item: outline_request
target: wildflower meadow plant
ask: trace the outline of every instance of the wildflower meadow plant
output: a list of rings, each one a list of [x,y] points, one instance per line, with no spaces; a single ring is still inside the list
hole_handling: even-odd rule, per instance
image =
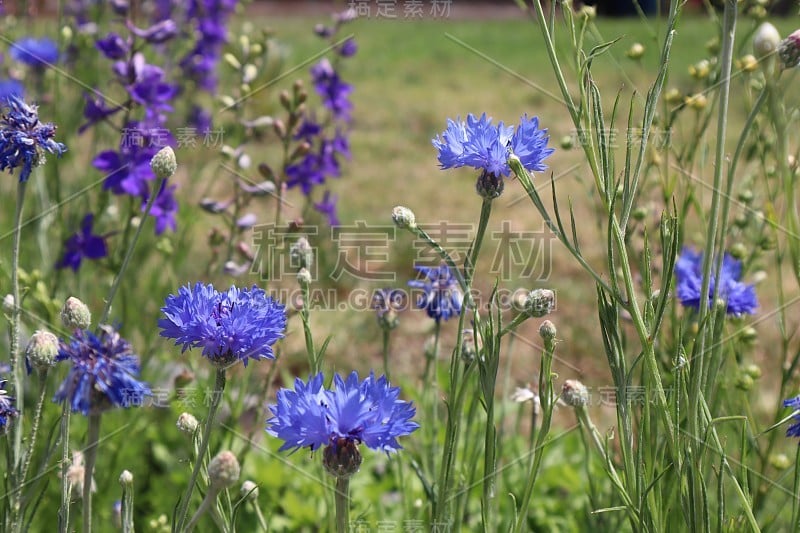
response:
[[[273,417],[267,421],[267,432],[284,441],[279,451],[307,448],[312,452],[323,447],[323,464],[327,472],[336,478],[335,498],[336,502],[337,531],[347,531],[349,527],[349,479],[358,471],[362,461],[359,445],[363,443],[369,448],[387,453],[400,451],[401,447],[396,438],[411,434],[420,426],[411,420],[416,411],[411,403],[399,399],[400,388],[390,386],[385,376],[376,379],[373,373],[361,381],[355,371],[345,379],[334,374],[334,390],[326,390],[323,385],[324,376],[320,373],[304,382],[297,377],[294,390],[284,388],[277,393],[277,404],[269,406]]]
[[[31,17],[37,1],[0,4],[0,170],[7,178],[0,217],[10,243],[0,263],[3,310],[10,334],[0,357],[0,532],[36,531],[349,531],[372,529],[451,531],[796,531],[800,526],[800,353],[794,309],[800,290],[797,117],[800,34],[777,2],[665,2],[655,14],[643,3],[636,19],[609,22],[603,5],[516,0],[522,17],[476,25],[474,21],[447,19],[448,39],[442,44],[443,2],[430,2],[422,22],[406,1],[408,24],[375,24],[360,3],[299,34],[297,20],[262,19],[257,5],[231,0],[69,1],[58,19]],[[489,61],[464,61],[467,52]]]

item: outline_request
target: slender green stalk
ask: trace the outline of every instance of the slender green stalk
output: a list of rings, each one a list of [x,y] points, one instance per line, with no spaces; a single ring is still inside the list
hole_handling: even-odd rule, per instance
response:
[[[390,338],[391,330],[387,328],[382,328],[382,355],[384,371],[387,380],[391,381],[390,375],[389,364],[389,357],[390,349],[389,351]]]
[[[71,488],[67,474],[69,461],[69,432],[71,412],[69,408],[69,402],[65,401],[63,404],[60,428],[60,437],[62,449],[61,468],[61,502],[59,512],[59,533],[67,533],[69,529],[70,496]]]
[[[335,488],[335,501],[336,525],[337,533],[347,533],[349,529],[349,477],[337,477]]]
[[[40,394],[36,405],[34,417],[30,435],[20,475],[20,485],[17,487],[19,500],[21,501],[26,480],[36,442],[38,435],[38,430],[40,425],[44,402],[47,395],[47,379],[48,371],[45,370],[39,373],[40,389]]]
[[[216,372],[215,387],[213,392],[210,406],[202,437],[190,479],[185,493],[180,502],[173,527],[173,531],[182,532],[186,531],[185,526],[189,505],[197,479],[199,475],[209,445],[210,437],[217,411],[221,402],[226,381],[226,373],[225,368],[218,368]]]
[[[217,488],[210,486],[200,505],[186,526],[185,531],[191,532],[199,520],[212,506],[215,502],[219,492]]]
[[[93,473],[97,455],[97,448],[99,439],[101,414],[89,414],[88,427],[88,438],[87,446],[85,450],[84,458],[83,501],[83,533],[92,533],[92,485]]]
[[[253,502],[253,505],[257,520],[258,520],[259,526],[262,531],[267,532],[269,531],[267,524],[262,511],[261,511],[260,507],[257,502]]]
[[[150,195],[140,222],[137,228],[132,241],[127,249],[126,254],[113,282],[105,303],[104,309],[98,324],[106,324],[110,313],[113,300],[120,285],[123,276],[128,266],[139,238],[142,232],[153,205],[160,190],[167,178],[158,179],[154,189]]]
[[[300,314],[302,321],[307,354],[311,374],[316,375],[320,370],[318,357],[314,345],[313,336],[310,325],[309,290],[309,284],[304,282],[300,283],[302,294],[302,306],[300,310]]]
[[[134,498],[133,483],[122,483],[121,520],[123,533],[135,533],[133,512]]]
[[[11,277],[13,304],[11,326],[10,353],[10,363],[14,386],[14,394],[16,398],[16,405],[19,415],[13,419],[13,451],[11,468],[12,486],[17,486],[18,482],[17,476],[22,458],[21,448],[24,412],[23,404],[24,398],[24,392],[22,387],[23,379],[23,369],[20,363],[20,311],[19,263],[21,232],[21,221],[27,181],[18,181],[14,222],[11,273]],[[16,522],[19,517],[13,516],[11,521]]]

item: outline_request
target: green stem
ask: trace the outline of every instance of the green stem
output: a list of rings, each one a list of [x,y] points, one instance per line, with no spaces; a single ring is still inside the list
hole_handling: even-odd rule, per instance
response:
[[[216,414],[221,401],[226,381],[226,372],[224,368],[219,368],[216,372],[215,388],[213,392],[208,414],[199,448],[187,489],[180,503],[176,517],[174,531],[182,532],[186,531],[184,524],[187,518],[188,508],[199,473],[209,446],[210,436]]]
[[[69,432],[71,412],[69,408],[69,402],[65,401],[63,404],[60,428],[60,437],[62,448],[61,475],[61,502],[58,515],[59,533],[67,533],[69,530],[70,493],[71,488],[67,474],[69,461]]]
[[[30,465],[38,434],[38,430],[40,425],[43,406],[47,392],[47,381],[48,369],[39,373],[40,385],[40,394],[36,406],[30,438],[28,443],[24,461],[19,480],[20,480],[18,491],[20,501],[22,497],[22,492]]]
[[[335,501],[336,525],[337,533],[347,533],[349,526],[349,477],[337,477],[335,488]]]
[[[315,375],[320,372],[318,356],[314,347],[313,336],[310,324],[309,291],[309,284],[301,282],[302,298],[302,307],[300,310],[300,315],[303,323],[304,337],[311,375]]]
[[[391,381],[390,377],[389,362],[389,346],[390,336],[391,330],[387,328],[382,328],[383,333],[382,337],[382,355],[384,371],[387,380]]]
[[[185,531],[191,532],[199,520],[206,511],[208,511],[211,506],[215,501],[218,494],[218,490],[212,486],[210,487],[199,507],[186,526]]]
[[[83,529],[84,533],[92,533],[92,485],[93,473],[97,455],[97,448],[99,439],[100,429],[101,414],[89,414],[88,427],[88,441],[84,456],[83,502]]]
[[[99,325],[105,324],[109,316],[113,299],[119,287],[122,278],[127,268],[135,248],[157,196],[166,178],[163,178],[158,180],[153,191],[150,195],[140,222],[132,241],[127,249],[126,254],[114,280],[110,289],[101,318],[98,322]]]
[[[17,194],[14,221],[14,228],[11,271],[11,278],[13,302],[10,347],[10,363],[14,386],[14,395],[16,399],[16,408],[19,414],[13,418],[13,451],[11,469],[12,486],[18,486],[17,474],[22,461],[21,450],[24,411],[23,407],[24,393],[22,386],[23,380],[23,369],[20,363],[20,311],[19,262],[21,234],[21,221],[27,181],[19,181],[17,188]],[[17,523],[18,517],[15,509],[12,521]]]

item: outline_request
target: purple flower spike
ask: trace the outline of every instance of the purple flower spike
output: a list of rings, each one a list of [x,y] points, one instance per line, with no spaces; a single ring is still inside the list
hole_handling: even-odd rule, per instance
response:
[[[124,58],[128,55],[130,48],[128,44],[119,34],[111,32],[104,39],[98,39],[95,43],[96,48],[102,52],[105,57],[114,60],[119,60]]]
[[[337,213],[337,204],[338,196],[334,195],[333,196],[329,190],[324,193],[322,201],[314,204],[315,210],[327,217],[329,226],[334,227],[339,226],[340,222]]]

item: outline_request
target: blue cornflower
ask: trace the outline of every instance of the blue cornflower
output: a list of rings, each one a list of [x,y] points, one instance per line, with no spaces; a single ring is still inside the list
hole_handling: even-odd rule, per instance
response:
[[[499,176],[510,176],[508,160],[512,154],[518,157],[523,167],[529,171],[543,171],[547,168],[543,161],[555,150],[547,147],[548,137],[547,130],[538,129],[538,117],[529,118],[524,114],[516,129],[512,126],[507,127],[501,122],[496,126],[491,124],[492,119],[484,114],[478,119],[472,114],[468,114],[466,122],[448,120],[448,127],[443,133],[432,140],[434,147],[439,151],[438,158],[442,169],[454,168],[468,166]]]
[[[0,109],[6,109],[0,117],[0,170],[7,170],[12,171],[16,168],[21,167],[19,181],[24,182],[28,180],[33,167],[44,162],[44,151],[61,156],[66,149],[65,145],[54,140],[56,127],[51,123],[40,123],[36,106],[26,104],[18,95],[12,94],[6,99],[0,102]]]
[[[35,68],[42,68],[52,65],[58,61],[59,53],[57,45],[53,40],[45,37],[39,39],[31,37],[27,37],[12,43],[9,54],[15,60],[19,62]]]
[[[408,435],[420,426],[410,419],[416,414],[412,403],[398,399],[400,391],[398,387],[391,387],[384,375],[376,379],[373,373],[361,382],[356,372],[352,372],[345,381],[338,374],[334,376],[335,390],[324,390],[322,373],[312,376],[307,383],[296,377],[294,390],[282,389],[277,393],[277,404],[269,406],[273,417],[267,421],[267,433],[285,441],[280,450],[295,450],[307,447],[312,451],[326,445],[335,455],[344,450],[357,454],[357,445],[363,443],[370,448],[388,453],[397,451],[402,448],[396,438]],[[329,453],[326,449],[326,460]],[[357,460],[360,465],[360,455]]]
[[[721,283],[718,290],[718,297],[727,302],[727,314],[737,316],[744,314],[753,314],[758,306],[757,298],[754,286],[740,282],[742,263],[728,254],[724,254],[720,272]],[[703,253],[695,251],[689,248],[684,248],[676,263],[675,269],[677,282],[676,293],[683,306],[699,309],[701,298]],[[705,299],[710,307],[716,281],[712,273],[708,296]]]
[[[194,287],[186,286],[179,289],[178,294],[168,296],[162,311],[166,317],[159,320],[158,325],[162,330],[160,336],[176,339],[176,344],[183,344],[182,351],[192,348],[202,347],[202,352],[214,365],[225,366],[242,359],[246,367],[249,359],[274,359],[272,345],[284,335],[287,319],[284,306],[267,295],[264,290],[254,286],[250,289],[239,289],[234,286],[222,293],[215,290],[212,285],[204,285],[198,282]]]
[[[14,406],[15,402],[15,398],[7,394],[5,387],[8,380],[0,379],[0,435],[2,435],[6,432],[8,423],[14,418],[18,416],[18,411]]]
[[[414,267],[428,279],[424,280],[413,280],[408,282],[408,286],[423,290],[417,300],[417,307],[427,310],[428,316],[438,321],[447,320],[451,317],[460,315],[463,301],[463,296],[458,281],[448,266],[444,263],[437,267],[414,266]]]
[[[138,380],[140,370],[138,357],[133,353],[130,343],[121,337],[114,327],[105,325],[100,327],[101,332],[99,337],[86,330],[77,330],[70,342],[62,341],[56,361],[70,360],[73,366],[52,400],[58,403],[68,401],[72,412],[80,412],[85,415],[96,414],[115,406],[122,407],[141,406],[145,397],[151,395],[150,387],[145,383]]]
[[[790,399],[788,399],[783,402],[784,407],[789,407],[794,410],[793,417],[793,424],[788,427],[786,435],[788,437],[800,437],[800,395]]]
[[[13,79],[8,79],[4,80],[0,80],[0,105],[12,95],[15,95],[21,99],[24,95],[24,86],[20,81]]]
[[[94,260],[100,259],[108,255],[107,245],[103,236],[93,234],[93,214],[87,214],[83,219],[81,225],[81,230],[68,238],[65,244],[65,250],[63,258],[54,266],[59,269],[69,267],[74,271],[78,270],[83,258]]]

